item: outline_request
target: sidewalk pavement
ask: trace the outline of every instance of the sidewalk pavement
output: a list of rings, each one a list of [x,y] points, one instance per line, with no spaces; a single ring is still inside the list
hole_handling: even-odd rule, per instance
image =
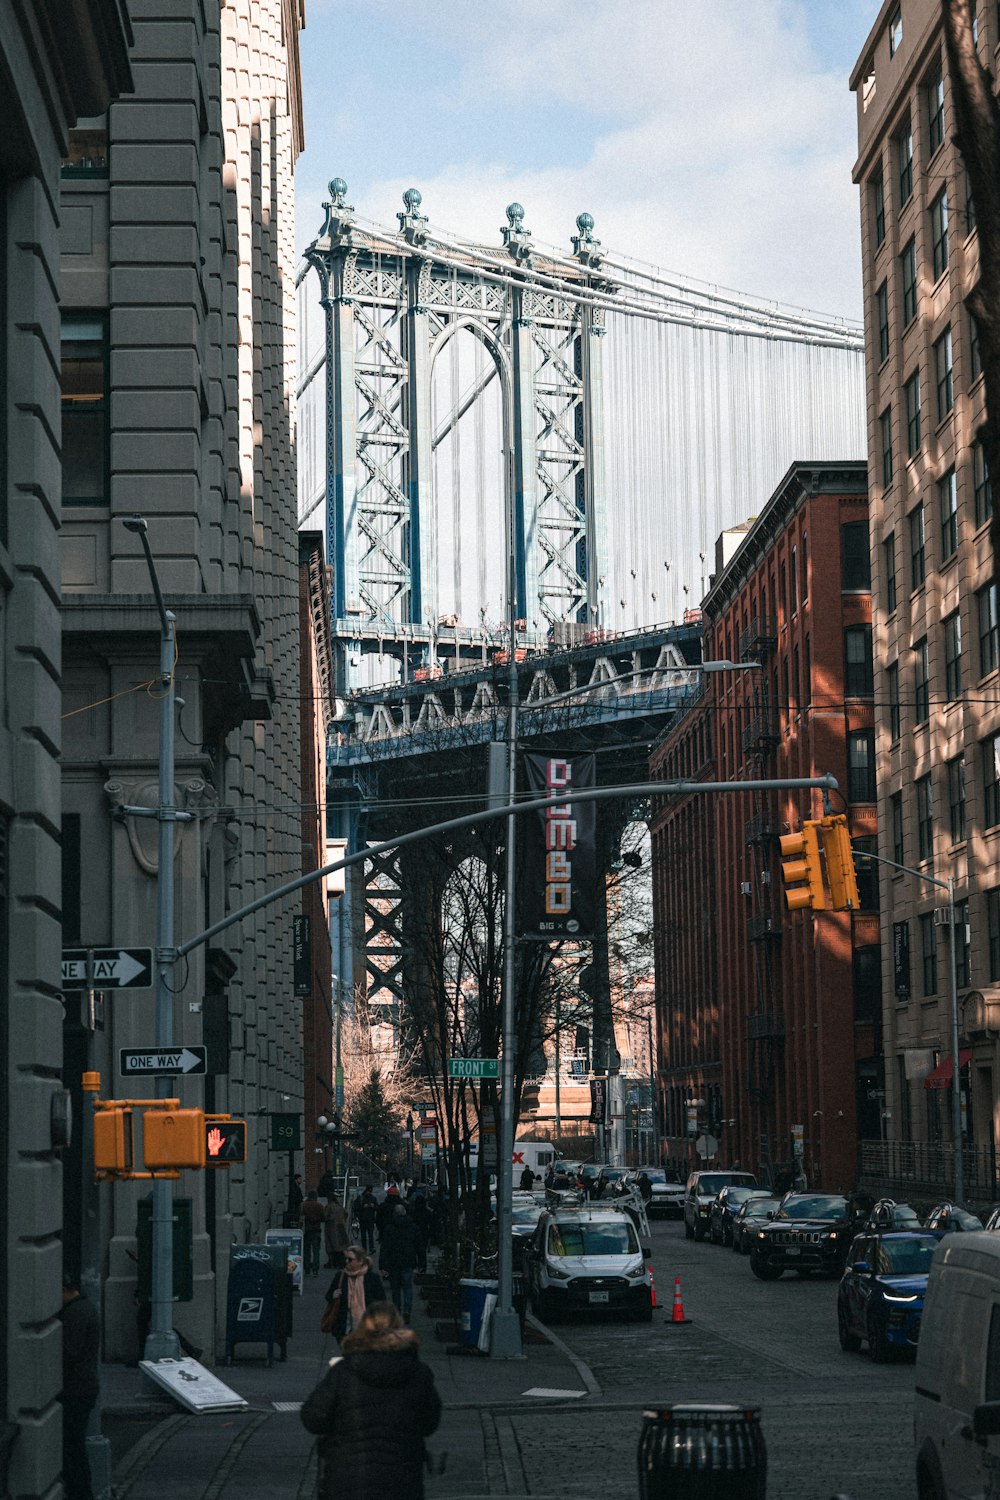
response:
[[[286,1360],[267,1368],[263,1345],[237,1345],[234,1365],[212,1364],[213,1373],[249,1403],[247,1413],[190,1414],[137,1369],[115,1364],[102,1366],[102,1427],[111,1444],[115,1500],[210,1500],[224,1491],[243,1500],[312,1500],[316,1482],[315,1449],[299,1418],[298,1407],[321,1377],[328,1359],[338,1352],[335,1341],[318,1330],[330,1271],[321,1271],[318,1277],[307,1278],[303,1295],[294,1298],[293,1331]],[[438,1466],[445,1454],[445,1472],[427,1478],[427,1500],[465,1500],[488,1495],[523,1496],[532,1488],[516,1436],[517,1411],[600,1394],[591,1372],[551,1332],[527,1334],[524,1360],[493,1360],[477,1353],[458,1354],[436,1338],[434,1322],[418,1286],[414,1294],[412,1325],[421,1340],[421,1359],[431,1367],[445,1409],[440,1427],[428,1445]]]

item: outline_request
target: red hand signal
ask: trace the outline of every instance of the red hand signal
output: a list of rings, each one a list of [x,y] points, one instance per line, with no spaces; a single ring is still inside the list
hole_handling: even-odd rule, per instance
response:
[[[213,1127],[207,1134],[206,1142],[208,1151],[210,1156],[215,1157],[219,1156],[223,1145],[224,1139],[222,1131],[217,1127]]]

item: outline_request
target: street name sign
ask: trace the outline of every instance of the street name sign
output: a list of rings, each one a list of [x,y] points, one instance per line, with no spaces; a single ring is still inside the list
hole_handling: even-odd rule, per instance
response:
[[[495,1058],[480,1058],[454,1057],[448,1060],[448,1074],[450,1078],[479,1079],[499,1079],[499,1061]]]
[[[92,986],[99,988],[150,989],[153,982],[153,952],[149,947],[130,949],[115,948],[73,949],[62,949],[62,985],[67,990]]]
[[[205,1074],[207,1070],[207,1050],[203,1045],[173,1049],[120,1049],[120,1073],[123,1077],[132,1076],[156,1076],[184,1074]]]

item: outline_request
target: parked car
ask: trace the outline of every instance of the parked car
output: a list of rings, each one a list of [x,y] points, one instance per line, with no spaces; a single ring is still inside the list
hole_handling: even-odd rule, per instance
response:
[[[544,1204],[535,1203],[529,1204],[514,1202],[512,1210],[512,1234],[514,1263],[517,1267],[523,1262],[524,1254],[544,1209]]]
[[[598,1199],[618,1191],[628,1175],[628,1169],[624,1167],[602,1165],[597,1173],[593,1196]]]
[[[641,1173],[645,1173],[652,1187],[652,1196],[646,1203],[647,1212],[651,1217],[659,1214],[681,1218],[683,1214],[684,1185],[671,1179],[665,1168],[653,1166],[644,1166],[631,1171],[626,1180],[630,1186],[638,1186],[638,1178]]]
[[[997,1494],[996,1476],[1000,1470],[1000,1238],[990,1233],[969,1240],[964,1234],[938,1245],[932,1261],[916,1361],[914,1415],[917,1496],[922,1500],[968,1500]]]
[[[629,1214],[602,1204],[543,1211],[523,1260],[532,1311],[545,1322],[571,1312],[596,1311],[618,1312],[640,1321],[652,1321],[651,1278],[635,1224]]]
[[[763,1192],[760,1196],[756,1195],[746,1199],[734,1213],[732,1244],[738,1254],[749,1254],[757,1228],[772,1218],[780,1204],[780,1199]]]
[[[737,1209],[750,1197],[771,1197],[769,1190],[730,1185],[721,1189],[711,1204],[709,1219],[709,1236],[712,1243],[727,1246],[732,1245],[733,1235],[733,1222]]]
[[[925,1221],[924,1228],[941,1236],[949,1233],[982,1231],[984,1226],[981,1220],[972,1212],[950,1202],[944,1202],[931,1210]]]
[[[688,1239],[703,1240],[708,1232],[712,1201],[722,1187],[735,1185],[753,1188],[758,1186],[756,1178],[752,1174],[739,1170],[725,1170],[711,1169],[696,1171],[690,1175],[686,1184],[683,1206],[685,1234]]]
[[[896,1202],[888,1198],[882,1198],[874,1204],[863,1227],[863,1232],[887,1232],[909,1230],[915,1231],[924,1227],[917,1212],[908,1204]]]
[[[861,1233],[853,1242],[838,1290],[838,1331],[841,1348],[847,1352],[858,1350],[867,1341],[873,1361],[884,1363],[897,1351],[916,1351],[929,1272],[938,1239],[928,1232]]]
[[[777,1280],[785,1269],[795,1269],[801,1277],[816,1271],[839,1273],[843,1266],[855,1229],[851,1222],[848,1200],[842,1195],[790,1191],[783,1197],[772,1220],[758,1227],[751,1246],[750,1261],[752,1272],[761,1280]]]

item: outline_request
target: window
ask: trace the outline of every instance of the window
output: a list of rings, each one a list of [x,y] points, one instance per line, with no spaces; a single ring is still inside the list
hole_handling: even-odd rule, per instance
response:
[[[803,531],[802,538],[801,563],[801,599],[804,604],[808,598],[809,592],[808,547],[808,534]]]
[[[909,516],[911,559],[911,586],[915,590],[924,583],[926,574],[925,551],[926,546],[924,508],[922,503],[916,506]]]
[[[867,521],[845,523],[841,527],[842,590],[846,592],[871,592],[871,570],[868,525]]]
[[[883,282],[877,290],[875,298],[875,319],[878,332],[879,362],[885,361],[889,353],[889,312],[887,284]]]
[[[938,421],[943,420],[952,409],[954,402],[952,342],[950,326],[934,345],[934,357]]]
[[[887,697],[889,716],[890,739],[894,743],[900,739],[901,731],[901,721],[899,687],[899,667],[897,662],[893,662],[886,668]]]
[[[859,906],[862,911],[879,912],[879,894],[878,866],[875,861],[864,857],[868,855],[878,855],[877,838],[866,836],[856,838],[852,841],[856,856],[856,876],[859,894]]]
[[[944,620],[945,685],[947,701],[954,702],[962,696],[961,651],[962,647],[960,613],[956,611]]]
[[[883,542],[883,551],[885,575],[885,592],[887,612],[891,614],[896,608],[897,602],[895,536],[892,532]]]
[[[876,250],[885,240],[885,205],[884,182],[882,170],[880,168],[872,177],[870,184],[870,196],[872,223]]]
[[[845,695],[852,698],[873,696],[873,663],[872,630],[871,626],[852,626],[844,630],[845,662]]]
[[[929,720],[929,650],[927,638],[925,636],[913,646],[914,669],[914,720],[917,725],[925,723]]]
[[[62,498],[65,505],[105,505],[109,500],[108,409],[108,345],[106,324],[98,316],[64,316],[61,335],[62,443]]]
[[[958,988],[968,987],[970,983],[970,957],[971,937],[969,917],[969,902],[965,900],[955,906],[955,923],[952,938],[955,944],[956,983]]]
[[[798,604],[798,574],[797,549],[794,545],[791,550],[791,556],[789,568],[789,583],[790,611],[793,615],[797,612]]]
[[[848,736],[848,797],[851,802],[875,803],[876,798],[875,767],[875,737],[874,730],[851,731]]]
[[[970,381],[974,381],[982,372],[982,365],[981,350],[978,324],[974,316],[970,313],[969,317],[970,357]]]
[[[1000,651],[1000,633],[998,633],[998,613],[997,586],[992,584],[984,587],[977,592],[977,607],[979,634],[980,670],[979,674],[982,678],[997,668]]]
[[[908,326],[916,316],[917,304],[917,286],[915,241],[911,238],[901,253],[900,258],[903,296],[902,301],[902,320],[904,328]]]
[[[108,142],[106,128],[74,128],[69,132],[68,153],[62,164],[61,175],[65,178],[108,178]]]
[[[912,458],[919,450],[921,443],[921,417],[920,378],[919,371],[915,371],[905,383],[904,390],[907,431],[907,455]]]
[[[882,460],[882,482],[884,487],[890,487],[893,476],[893,461],[891,408],[887,408],[879,417],[879,424]]]
[[[947,762],[947,777],[949,812],[949,826],[952,844],[963,842],[966,837],[965,806],[965,762],[962,754]]]
[[[913,142],[911,122],[908,118],[895,139],[899,197],[899,205],[901,209],[911,197],[913,185]]]
[[[903,36],[902,25],[901,7],[897,5],[890,17],[888,25],[888,36],[890,57],[894,55],[901,45]]]
[[[804,674],[801,688],[803,705],[808,708],[811,703],[811,649],[810,638],[807,634],[804,643]]]
[[[988,946],[988,978],[991,983],[1000,981],[1000,889],[995,888],[986,892],[986,903]]]
[[[947,193],[944,189],[933,201],[930,207],[933,278],[935,282],[944,274],[949,264],[948,241],[948,204]]]
[[[928,913],[920,916],[919,920],[921,936],[923,994],[926,998],[937,993],[937,936],[933,913]]]
[[[984,802],[984,828],[991,828],[1000,825],[1000,734],[994,734],[982,742],[982,771]]]
[[[905,851],[904,846],[902,792],[892,793],[890,800],[890,826],[892,846],[892,860],[899,865],[905,863],[904,855]]]
[[[928,154],[932,156],[944,140],[944,83],[940,60],[926,83],[926,96],[928,115]]]
[[[966,233],[970,234],[976,227],[976,211],[971,189],[971,180],[967,169],[964,174],[965,202],[965,223]]]
[[[938,492],[940,512],[942,561],[948,560],[957,551],[957,488],[955,471],[952,467],[938,482]]]
[[[975,521],[977,529],[992,516],[992,492],[988,466],[982,441],[978,440],[973,444],[973,470]]]

